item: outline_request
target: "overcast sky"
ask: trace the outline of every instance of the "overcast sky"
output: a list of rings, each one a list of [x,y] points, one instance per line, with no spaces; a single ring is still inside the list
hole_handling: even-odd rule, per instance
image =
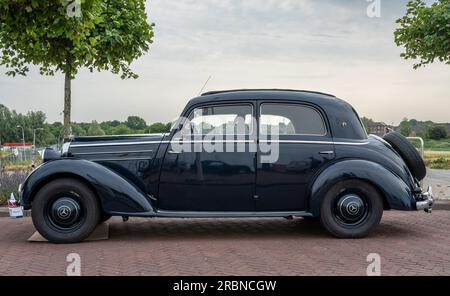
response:
[[[406,0],[381,0],[381,18],[369,18],[365,10],[370,3],[365,0],[155,0],[146,2],[149,21],[156,23],[154,43],[149,53],[135,62],[132,67],[141,77],[136,80],[123,80],[109,73],[92,73],[82,70],[73,83],[72,121],[111,120],[116,119],[125,120],[128,115],[139,115],[148,122],[169,121],[176,117],[189,99],[197,95],[208,76],[213,75],[205,90],[245,88],[285,88],[315,90],[331,93],[350,102],[362,116],[366,116],[388,123],[397,123],[404,117],[441,122],[450,121],[450,66],[437,63],[418,70],[412,70],[412,62],[402,60],[399,56],[401,49],[396,47],[393,40],[396,19],[405,13]],[[42,77],[34,67],[27,77],[10,78],[0,74],[0,103],[18,111],[41,110],[47,114],[49,122],[62,121],[63,99],[63,76]]]

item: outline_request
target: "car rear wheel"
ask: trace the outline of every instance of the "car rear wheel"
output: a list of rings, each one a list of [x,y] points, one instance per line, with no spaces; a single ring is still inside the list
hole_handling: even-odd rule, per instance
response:
[[[41,235],[49,241],[55,243],[73,243],[80,242],[87,238],[93,231],[97,225],[100,219],[100,207],[97,199],[95,195],[87,185],[75,179],[65,178],[52,181],[44,186],[36,195],[33,201],[32,208],[32,219],[35,227]]]
[[[367,236],[380,222],[383,212],[383,203],[382,198],[377,189],[366,182],[358,180],[349,180],[339,182],[332,187],[327,193],[322,203],[321,208],[320,219],[323,226],[333,235],[339,238],[361,238]]]

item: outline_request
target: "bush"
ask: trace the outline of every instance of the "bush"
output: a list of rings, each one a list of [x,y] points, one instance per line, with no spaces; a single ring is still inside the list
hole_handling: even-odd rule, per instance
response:
[[[430,139],[438,140],[443,139],[447,137],[447,129],[443,126],[434,126],[428,129],[428,135]]]
[[[17,200],[18,198],[18,187],[20,183],[23,183],[29,172],[25,171],[15,171],[17,172],[9,173],[0,173],[0,205],[3,206],[7,204],[7,201],[13,192],[16,197]]]
[[[450,159],[442,158],[436,158],[438,159],[427,160],[426,163],[427,167],[434,169],[450,169]]]

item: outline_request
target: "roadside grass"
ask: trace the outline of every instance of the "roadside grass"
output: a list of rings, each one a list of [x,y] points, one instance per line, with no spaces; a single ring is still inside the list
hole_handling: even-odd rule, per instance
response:
[[[424,153],[424,159],[427,167],[431,168],[432,169],[450,169],[450,151],[439,151],[426,150]]]
[[[425,142],[425,150],[440,151],[449,151],[450,153],[450,138],[446,138],[448,139],[436,140],[426,139]]]

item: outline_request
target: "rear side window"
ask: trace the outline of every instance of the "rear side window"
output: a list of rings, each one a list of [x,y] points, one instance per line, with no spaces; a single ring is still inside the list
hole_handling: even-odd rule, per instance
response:
[[[322,115],[315,108],[303,105],[293,104],[285,104],[265,103],[261,105],[260,126],[260,133],[267,135],[302,135],[323,136],[327,134],[325,124]]]

